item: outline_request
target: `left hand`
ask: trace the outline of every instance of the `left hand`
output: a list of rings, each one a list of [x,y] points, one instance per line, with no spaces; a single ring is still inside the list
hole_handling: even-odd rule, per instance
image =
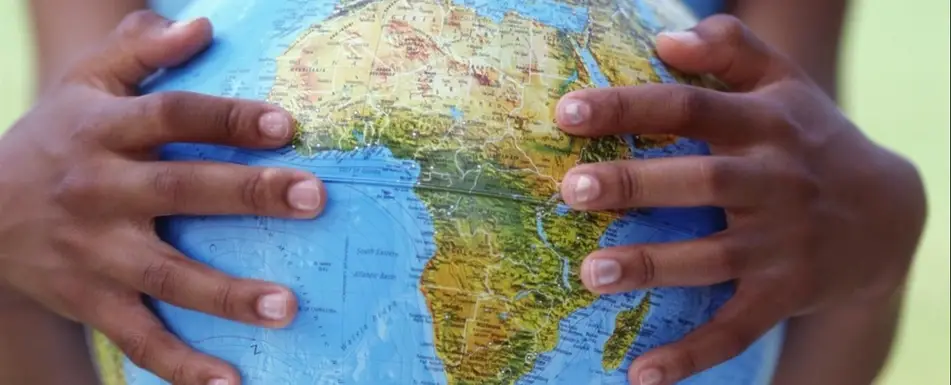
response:
[[[582,90],[568,94],[559,102],[557,120],[564,131],[585,137],[624,134],[670,134],[702,140],[710,145],[711,155],[580,165],[567,174],[562,185],[562,196],[574,209],[595,210],[652,207],[723,206],[728,219],[728,230],[704,238],[682,242],[632,245],[598,250],[586,258],[580,274],[587,288],[597,293],[615,293],[654,287],[708,285],[735,280],[737,293],[709,322],[678,342],[648,352],[632,364],[629,378],[633,384],[668,385],[735,357],[780,321],[843,305],[869,303],[896,293],[904,281],[923,226],[925,207],[922,184],[913,165],[869,141],[795,64],[756,38],[740,21],[726,15],[707,18],[691,31],[660,35],[656,45],[662,61],[689,74],[711,74],[728,85],[730,92],[667,84]]]

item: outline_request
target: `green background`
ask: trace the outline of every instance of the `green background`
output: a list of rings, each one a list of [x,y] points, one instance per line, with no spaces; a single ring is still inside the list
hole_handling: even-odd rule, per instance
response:
[[[914,270],[898,341],[889,365],[879,383],[886,385],[912,385],[949,384],[951,380],[951,297],[951,274],[949,238],[951,162],[949,158],[949,131],[951,127],[951,59],[951,7],[948,0],[854,0],[847,32],[842,82],[844,108],[855,121],[881,143],[913,159],[920,167],[925,177],[930,201],[929,225]],[[24,5],[26,1],[0,0],[0,132],[29,107],[31,86],[31,52]]]

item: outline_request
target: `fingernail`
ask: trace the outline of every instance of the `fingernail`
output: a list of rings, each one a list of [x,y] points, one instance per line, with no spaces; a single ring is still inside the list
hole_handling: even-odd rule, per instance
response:
[[[207,385],[229,385],[229,381],[224,379],[218,378],[216,378],[208,381]]]
[[[303,211],[310,211],[315,210],[320,206],[321,200],[321,193],[320,188],[317,182],[312,180],[307,180],[305,181],[299,182],[290,187],[288,194],[288,203],[295,209]]]
[[[290,121],[284,113],[278,112],[270,112],[265,114],[260,118],[259,127],[261,134],[272,139],[282,139],[286,137],[290,130]]]
[[[658,369],[650,368],[642,371],[638,378],[641,385],[659,385],[663,379],[663,373]]]
[[[260,297],[257,304],[257,311],[261,317],[272,320],[283,320],[287,315],[287,308],[288,296],[283,293],[274,293]]]
[[[584,203],[595,199],[599,193],[599,186],[597,181],[594,177],[583,174],[578,175],[571,175],[566,182],[571,193],[566,196],[569,204]]]
[[[166,34],[171,34],[178,33],[183,30],[184,30],[193,23],[197,19],[192,19],[189,20],[176,21],[168,25],[165,31]]]
[[[574,99],[566,99],[562,102],[561,115],[558,121],[570,125],[577,125],[586,121],[589,117],[591,113],[590,106],[585,102]]]
[[[703,44],[703,42],[700,38],[695,32],[691,31],[674,31],[670,32],[664,32],[659,34],[658,36],[668,38],[678,42],[682,44],[687,45],[694,46]]]
[[[600,259],[595,259],[588,265],[589,271],[588,272],[592,282],[599,287],[614,284],[621,278],[621,266],[617,261],[610,259]]]

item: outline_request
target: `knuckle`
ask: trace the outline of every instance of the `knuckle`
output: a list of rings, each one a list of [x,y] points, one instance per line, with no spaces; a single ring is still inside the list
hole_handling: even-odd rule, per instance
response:
[[[82,113],[72,127],[72,130],[69,135],[71,140],[86,143],[97,142],[102,135],[109,132],[109,125],[103,121],[102,116],[105,116],[109,113],[100,108],[94,108],[92,113]]]
[[[148,119],[160,129],[166,130],[172,121],[171,117],[174,115],[180,104],[176,93],[166,92],[162,92],[139,97],[139,108],[138,115],[144,119]]]
[[[636,277],[632,277],[636,281],[637,285],[649,286],[655,281],[655,255],[654,251],[646,247],[636,248],[634,256],[635,264],[638,268],[638,272]]]
[[[68,170],[60,179],[51,192],[52,199],[60,205],[72,209],[90,209],[89,202],[95,202],[100,200],[103,195],[103,180],[101,176],[105,173],[102,166],[94,162],[87,162],[82,166],[75,166]]]
[[[721,347],[724,353],[724,357],[721,357],[722,361],[736,356],[740,354],[744,351],[754,342],[755,338],[750,332],[741,332],[738,328],[729,326],[722,326],[720,333]]]
[[[760,155],[755,155],[747,159],[746,163],[735,164],[737,170],[733,182],[742,187],[738,191],[742,192],[742,202],[736,202],[739,204],[743,204],[749,207],[760,206],[769,201],[775,199],[777,186],[770,177],[771,173],[769,162]],[[746,183],[740,184],[736,183],[739,179]]]
[[[794,204],[801,207],[806,206],[815,201],[822,193],[822,188],[818,177],[806,167],[799,165],[800,162],[793,160],[782,160],[768,167],[768,171],[769,175],[766,179],[770,181],[774,198],[782,200],[787,205]]]
[[[173,365],[172,373],[170,377],[172,384],[183,384],[187,383],[188,373],[188,368],[187,361],[181,360]]]
[[[142,273],[142,284],[145,290],[150,294],[161,299],[169,300],[175,297],[177,276],[176,270],[172,262],[163,260],[162,261],[149,264]]]
[[[87,176],[85,171],[75,171],[66,173],[63,177],[52,191],[53,200],[65,206],[72,206],[73,203],[87,200],[84,198],[94,197],[98,195],[98,186],[94,179]]]
[[[151,343],[154,336],[154,332],[150,330],[144,331],[134,330],[130,330],[123,333],[116,342],[119,347],[132,362],[141,367],[149,367],[149,363],[151,359]]]
[[[267,170],[254,173],[248,177],[241,187],[241,195],[242,203],[248,208],[257,212],[266,211],[269,207],[269,183],[273,179],[271,171]]]
[[[72,221],[50,225],[50,236],[49,240],[51,247],[62,255],[69,255],[68,260],[63,262],[70,264],[76,274],[81,271],[84,273],[107,274],[114,270],[102,256],[102,252],[99,248],[103,240],[94,233],[101,229],[96,229],[91,231],[84,229],[87,224]],[[65,285],[56,290],[66,295],[74,296],[84,291],[85,287],[77,282],[68,282],[56,281]],[[83,276],[79,282],[88,278]]]
[[[608,105],[612,107],[610,113],[610,123],[615,127],[625,127],[629,124],[627,122],[631,112],[631,107],[626,100],[620,89],[615,89],[610,92],[610,99]]]
[[[215,290],[215,294],[213,304],[214,308],[218,313],[233,319],[237,314],[237,306],[235,306],[234,302],[235,287],[233,282],[225,282],[217,287]]]
[[[781,140],[787,140],[791,141],[801,137],[802,129],[791,117],[790,111],[785,107],[776,103],[760,103],[761,107],[753,111],[761,111],[762,115],[757,125],[764,131],[776,137]]]
[[[69,67],[65,70],[60,79],[52,82],[53,89],[57,86],[64,86],[74,84],[89,84],[94,83],[95,80],[90,76],[88,65],[84,62],[81,61],[75,65]]]
[[[125,16],[116,28],[116,32],[119,37],[126,38],[136,38],[141,35],[154,24],[159,17],[151,11],[147,10],[137,10]]]
[[[679,130],[695,126],[699,119],[703,117],[708,109],[709,103],[705,94],[692,89],[680,88],[675,88],[670,91],[672,93],[671,98],[674,104],[672,107],[676,114],[675,125]]]
[[[643,200],[645,193],[641,176],[637,169],[630,163],[615,163],[619,169],[614,174],[618,177],[617,186],[620,190],[618,196],[624,202],[617,202],[627,204],[634,203]]]
[[[700,183],[699,187],[705,190],[709,196],[716,198],[721,197],[727,193],[732,185],[733,177],[736,173],[736,165],[726,159],[720,158],[711,158],[704,159],[698,163],[700,178]]]
[[[788,191],[795,201],[807,203],[816,201],[821,194],[821,184],[817,177],[805,172],[798,172],[793,175],[788,177]]]
[[[151,178],[152,190],[157,196],[177,207],[181,207],[187,204],[187,197],[185,190],[188,179],[171,167],[165,166],[158,169]]]
[[[727,44],[728,46],[737,47],[744,41],[746,28],[743,22],[738,18],[732,15],[724,14],[720,14],[708,18],[705,28],[713,32],[711,38]]]
[[[224,137],[224,139],[233,142],[238,142],[242,137],[245,131],[243,128],[243,123],[244,121],[241,109],[231,105],[229,106],[224,106],[223,111],[217,114],[213,119],[213,123],[222,128]]]
[[[720,276],[725,277],[734,278],[742,275],[746,269],[747,256],[744,249],[735,241],[724,240],[719,242],[712,243],[709,257],[714,268]]]
[[[705,369],[700,366],[701,359],[700,356],[701,353],[693,349],[686,348],[688,349],[681,349],[676,353],[674,361],[679,365],[683,373],[691,375],[695,374]]]
[[[132,112],[136,118],[147,124],[133,131],[135,135],[150,137],[160,137],[169,131],[169,128],[173,126],[170,116],[170,112],[174,107],[171,106],[175,103],[175,97],[168,93],[161,92],[138,97],[132,103]]]
[[[48,244],[50,248],[61,255],[69,255],[71,260],[80,263],[83,270],[89,270],[96,271],[100,267],[98,262],[95,262],[101,254],[90,252],[93,247],[91,247],[92,240],[85,228],[76,225],[76,221],[71,221],[61,222],[57,221],[47,225],[48,233]],[[49,280],[50,284],[72,284],[61,280]],[[72,291],[66,290],[58,290],[64,293],[74,294]],[[82,286],[69,286],[73,288]]]
[[[84,295],[90,292],[88,288],[88,283],[80,278],[75,278],[75,272],[67,274],[55,274],[55,279],[49,279],[50,290],[49,294],[52,302],[48,303],[58,310],[61,315],[75,322],[82,322],[79,320],[101,320],[112,315],[107,314],[98,306],[90,306],[89,297]]]

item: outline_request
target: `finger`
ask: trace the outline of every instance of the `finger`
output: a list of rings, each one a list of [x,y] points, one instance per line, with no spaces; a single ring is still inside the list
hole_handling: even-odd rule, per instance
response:
[[[681,380],[735,357],[744,351],[766,332],[782,320],[782,312],[777,301],[771,301],[765,293],[746,293],[738,290],[735,297],[726,303],[711,321],[703,325],[678,342],[652,350],[635,360],[629,371],[629,379],[632,385],[672,385]]]
[[[112,116],[118,116],[113,125],[125,126],[120,129],[109,127],[106,141],[109,145],[137,149],[147,149],[173,142],[208,143],[247,148],[275,148],[287,144],[294,136],[295,122],[289,113],[275,106],[262,102],[217,97],[187,92],[163,92],[125,100],[111,107]]]
[[[190,348],[164,328],[161,323],[141,302],[137,304],[110,298],[101,298],[96,305],[100,314],[92,325],[109,339],[137,366],[153,373],[164,380],[177,385],[237,385],[241,382],[238,373],[229,365],[223,361],[200,353]]]
[[[284,328],[296,317],[297,307],[295,296],[289,289],[276,284],[255,280],[234,278],[182,255],[168,245],[156,239],[141,239],[136,248],[116,248],[116,252],[106,256],[105,264],[100,269],[117,281],[162,302],[235,321],[270,328]]]
[[[577,210],[597,210],[654,207],[694,207],[698,206],[743,207],[753,206],[764,200],[768,188],[760,163],[745,161],[741,158],[714,156],[687,156],[681,157],[606,162],[580,165],[570,170],[566,175],[561,185],[561,194],[566,204]]]
[[[724,82],[735,91],[749,91],[761,85],[790,74],[792,70],[788,60],[757,37],[737,18],[727,15],[715,15],[704,20],[691,30],[661,33],[656,39],[657,51],[660,58],[666,63],[686,73],[695,74],[710,74]]]
[[[566,94],[556,108],[556,117],[559,127],[570,134],[589,137],[596,137],[621,134],[634,134],[649,135],[662,134],[693,138],[716,144],[748,143],[761,135],[756,129],[764,114],[750,104],[750,99],[738,94],[730,94],[691,86],[667,84],[647,84],[640,86],[584,89]]]
[[[257,167],[211,162],[155,162],[144,165],[129,166],[110,183],[104,185],[121,191],[119,203],[131,211],[147,214],[151,216],[177,215],[258,215],[272,217],[311,218],[321,213],[326,205],[326,191],[322,182],[310,173],[298,170]]]
[[[582,264],[580,275],[585,286],[591,291],[598,294],[609,294],[629,292],[635,290],[658,287],[684,287],[712,285],[729,281],[740,277],[751,267],[752,257],[757,245],[743,241],[727,233],[719,233],[712,236],[689,241],[633,245],[609,248],[596,251],[589,255]]]
[[[71,77],[83,79],[118,94],[128,94],[141,82],[160,69],[175,66],[181,64],[201,51],[212,41],[212,27],[209,21],[203,18],[186,22],[174,23],[150,11],[143,10],[132,13],[125,17],[121,23],[105,42],[76,66]]]

